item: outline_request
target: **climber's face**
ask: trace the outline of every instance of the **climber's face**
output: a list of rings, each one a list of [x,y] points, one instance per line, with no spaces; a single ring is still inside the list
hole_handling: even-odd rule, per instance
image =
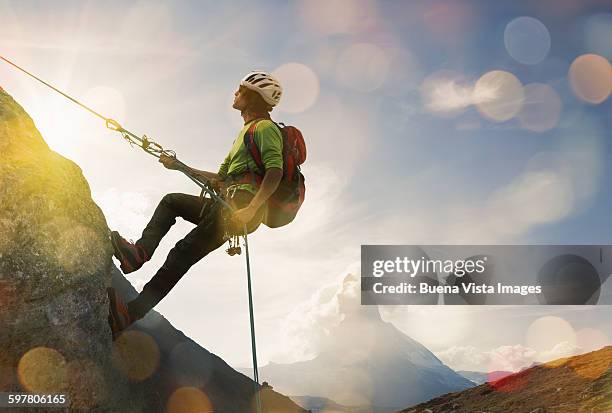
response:
[[[245,110],[248,104],[247,88],[243,86],[240,86],[236,91],[234,95],[233,108],[238,110],[241,111]]]

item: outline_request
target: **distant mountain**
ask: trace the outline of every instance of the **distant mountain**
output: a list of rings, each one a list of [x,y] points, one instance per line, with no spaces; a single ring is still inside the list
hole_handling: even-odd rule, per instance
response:
[[[548,412],[569,413],[612,413],[612,345],[600,350],[577,356],[565,358],[526,369],[495,382],[484,384],[464,391],[444,395],[424,403],[400,411],[403,413],[444,412],[451,411],[458,413],[491,412],[531,412],[544,413]]]
[[[306,409],[312,413],[371,413],[373,408],[369,406],[349,406],[341,405],[329,399],[322,397],[300,396],[290,396],[290,399],[303,408]]]
[[[385,413],[447,393],[466,389],[475,386],[471,381],[461,376],[445,365],[428,349],[400,331],[393,325],[382,320],[377,308],[364,306],[360,309],[348,313],[346,318],[330,332],[329,343],[317,357],[311,360],[289,364],[270,364],[259,369],[259,376],[281,393],[325,397],[345,406],[378,406],[370,410],[375,413]],[[250,369],[242,369],[246,374],[250,374]]]
[[[488,373],[484,372],[468,371],[457,371],[457,373],[478,385],[499,380],[510,375],[514,372],[502,371],[496,371]]]

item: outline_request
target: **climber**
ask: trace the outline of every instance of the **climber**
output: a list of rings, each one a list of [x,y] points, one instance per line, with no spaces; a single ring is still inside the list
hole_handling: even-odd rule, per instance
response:
[[[267,200],[276,190],[283,176],[283,137],[278,127],[270,118],[270,113],[279,102],[282,94],[282,87],[276,78],[266,72],[254,71],[244,77],[234,95],[233,108],[240,111],[244,124],[227,156],[216,173],[186,167],[189,173],[211,183],[234,209],[232,216],[228,216],[228,211],[212,199],[179,193],[172,193],[163,197],[138,241],[134,243],[127,241],[115,231],[110,234],[115,256],[119,261],[122,271],[126,274],[136,271],[150,259],[162,239],[179,216],[197,226],[172,248],[162,266],[134,300],[126,303],[112,287],[108,289],[110,303],[109,322],[114,338],[132,323],[146,315],[156,304],[162,300],[191,267],[209,253],[223,245],[227,233],[239,234],[246,223],[248,233],[257,229],[263,219]],[[256,162],[244,146],[245,133],[250,133],[259,151],[264,171],[259,170]],[[162,155],[159,160],[167,169],[178,169],[181,164],[175,157]],[[259,184],[253,177],[253,170],[263,177]]]

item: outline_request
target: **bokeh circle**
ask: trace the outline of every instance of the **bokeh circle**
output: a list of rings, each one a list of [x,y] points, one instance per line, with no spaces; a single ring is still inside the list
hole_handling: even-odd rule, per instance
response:
[[[585,54],[576,58],[572,63],[569,70],[569,80],[573,90],[577,97],[586,102],[593,104],[597,104],[601,103],[607,99],[612,89],[612,68],[608,60],[601,56],[594,54]]]
[[[511,57],[521,63],[533,65],[539,63],[545,59],[550,49],[551,43],[551,38],[548,30],[542,22],[532,17],[523,16],[515,19],[508,23],[504,32],[504,43],[507,51]]]
[[[487,118],[496,122],[504,122],[516,116],[521,110],[524,100],[524,91],[521,82],[512,74],[508,72],[499,70],[496,70],[486,73],[478,79],[474,88],[473,100],[480,113]]]
[[[313,105],[317,99],[320,89],[318,77],[312,69],[302,63],[290,62],[282,65],[273,71],[273,75],[277,77],[283,87],[283,95],[279,104],[279,110],[291,113],[297,113],[305,111]]]

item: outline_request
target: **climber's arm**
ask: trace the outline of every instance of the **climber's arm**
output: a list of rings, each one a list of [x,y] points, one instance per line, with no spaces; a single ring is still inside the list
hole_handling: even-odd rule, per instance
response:
[[[174,170],[183,170],[191,175],[206,181],[211,181],[213,184],[221,179],[217,173],[201,170],[194,168],[188,166],[180,161],[174,157],[169,156],[162,154],[159,159],[159,162],[163,164],[167,169]]]
[[[233,216],[234,220],[240,225],[244,225],[251,221],[257,212],[257,211],[268,199],[276,190],[283,176],[283,170],[280,168],[268,168],[266,171],[262,182],[257,192],[251,201],[248,206],[234,212]]]
[[[199,170],[195,168],[187,167],[189,173],[196,176],[212,182],[217,181],[221,178],[219,176],[217,173],[201,170]]]
[[[266,171],[260,187],[255,195],[249,204],[247,208],[251,208],[253,211],[257,211],[268,199],[276,190],[282,178],[283,174],[283,170],[280,168],[270,168],[266,170]]]

